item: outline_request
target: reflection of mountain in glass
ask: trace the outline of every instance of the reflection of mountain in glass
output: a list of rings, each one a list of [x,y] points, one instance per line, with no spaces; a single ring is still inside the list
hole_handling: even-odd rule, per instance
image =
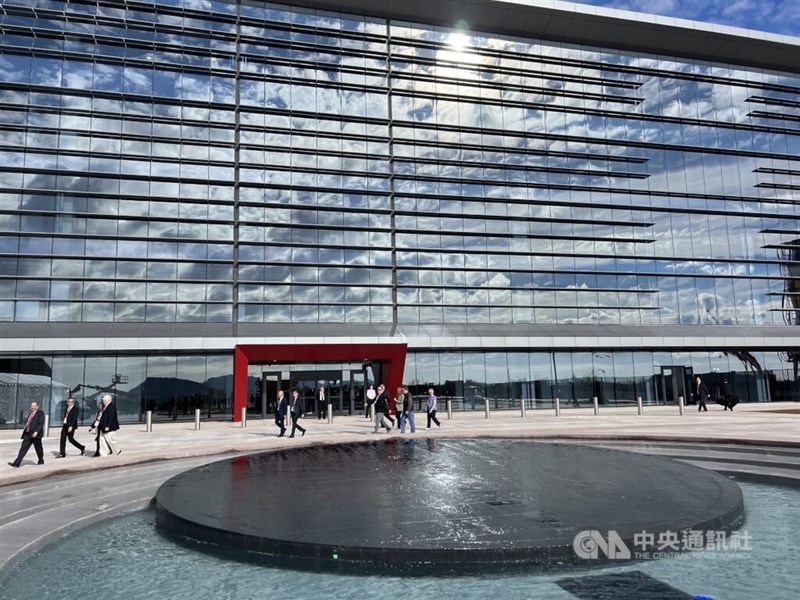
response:
[[[148,377],[143,382],[126,392],[120,394],[118,402],[136,401],[137,405],[141,404],[142,410],[151,410],[158,414],[186,415],[198,408],[211,412],[222,412],[227,410],[231,396],[232,384],[233,380],[232,375],[212,377],[204,382],[171,377]]]

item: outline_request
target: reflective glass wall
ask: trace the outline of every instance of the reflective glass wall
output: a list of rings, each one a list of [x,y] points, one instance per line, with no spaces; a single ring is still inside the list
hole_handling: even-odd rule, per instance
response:
[[[115,6],[88,1],[8,0],[0,8],[0,320],[22,322],[536,323],[797,325],[800,163],[800,76],[739,66],[455,30],[256,2],[169,0]]]
[[[230,419],[232,414],[233,355],[82,355],[64,356],[44,354],[32,356],[0,356],[0,426],[23,426],[32,401],[37,401],[49,417],[51,425],[60,423],[65,411],[67,398],[73,397],[79,410],[79,426],[90,426],[103,395],[111,394],[117,406],[120,423],[144,421],[146,411],[152,411],[154,420],[194,419],[195,409],[201,409],[203,419],[214,418]]]
[[[677,404],[679,394],[691,404],[691,379],[699,374],[717,401],[724,378],[732,384],[734,393],[744,402],[789,401],[800,399],[798,373],[785,363],[785,356],[772,352],[605,352],[519,352],[421,351],[408,353],[403,379],[421,408],[430,386],[443,401],[450,401],[453,411],[483,411],[488,400],[491,410],[519,410],[522,402],[528,410],[551,409],[557,397],[562,408],[591,407],[595,396],[601,406],[616,407],[634,406],[639,396],[644,405]],[[0,356],[0,427],[23,426],[30,402],[36,400],[56,424],[62,419],[68,396],[75,398],[82,425],[91,424],[99,401],[106,392],[114,397],[122,423],[142,422],[148,409],[156,420],[194,420],[195,410],[200,408],[203,419],[232,419],[233,356],[228,354],[202,355],[172,354],[96,355],[70,355]],[[350,376],[363,365],[322,364],[252,365],[248,374],[248,418],[272,418],[271,403],[279,384],[284,390],[304,379],[301,374],[314,374],[305,391],[310,399],[322,373],[339,373],[329,385],[339,413],[350,412],[350,390],[363,389],[363,379]],[[356,416],[362,416],[361,395],[351,403]]]
[[[529,409],[553,408],[558,397],[561,408],[592,407],[595,396],[600,405],[613,407],[635,405],[640,396],[644,405],[678,404],[678,395],[683,396],[686,403],[694,403],[690,386],[695,376],[701,376],[715,401],[722,399],[722,382],[727,379],[735,394],[744,402],[797,401],[800,397],[800,386],[796,370],[777,352],[617,352],[595,351],[579,352],[442,352],[410,352],[403,379],[418,400],[424,400],[431,386],[442,400],[450,400],[454,411],[484,410],[487,400],[491,410],[519,409],[522,402]]]

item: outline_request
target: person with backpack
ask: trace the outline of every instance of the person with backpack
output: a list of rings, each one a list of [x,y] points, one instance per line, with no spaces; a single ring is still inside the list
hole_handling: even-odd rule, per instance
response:
[[[721,387],[722,402],[725,411],[729,410],[733,411],[734,406],[738,403],[738,400],[734,394],[731,383],[727,379],[723,379]]]

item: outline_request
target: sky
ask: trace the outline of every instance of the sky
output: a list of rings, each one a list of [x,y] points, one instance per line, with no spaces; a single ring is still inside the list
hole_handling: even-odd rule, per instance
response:
[[[578,3],[693,20],[800,37],[800,0],[571,0]]]

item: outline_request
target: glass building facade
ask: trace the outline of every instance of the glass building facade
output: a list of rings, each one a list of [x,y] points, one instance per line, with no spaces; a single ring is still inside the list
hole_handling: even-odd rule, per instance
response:
[[[537,37],[479,22],[442,24],[438,16],[329,11],[334,2],[308,2],[302,7],[252,1],[174,0],[132,2],[5,0],[0,7],[0,292],[0,421],[14,423],[32,395],[45,400],[55,416],[67,394],[117,393],[124,415],[135,420],[150,406],[174,418],[196,407],[229,417],[232,411],[234,346],[239,343],[314,343],[358,339],[406,341],[409,351],[402,379],[421,390],[432,384],[466,410],[488,398],[498,406],[545,406],[557,397],[580,404],[597,395],[603,403],[676,401],[691,375],[701,374],[716,388],[726,376],[744,401],[800,400],[800,96],[799,39],[772,35],[777,65],[740,58],[756,38],[727,32],[714,60],[690,49],[678,56],[655,47],[635,49],[576,42],[570,30]],[[253,396],[263,392],[261,370],[250,365]],[[645,22],[607,17],[620,27],[641,32]],[[511,9],[505,1],[485,0],[485,14]],[[581,19],[574,4],[544,10]],[[672,25],[664,28],[690,37],[704,34]],[[522,16],[533,7],[512,5]]]

